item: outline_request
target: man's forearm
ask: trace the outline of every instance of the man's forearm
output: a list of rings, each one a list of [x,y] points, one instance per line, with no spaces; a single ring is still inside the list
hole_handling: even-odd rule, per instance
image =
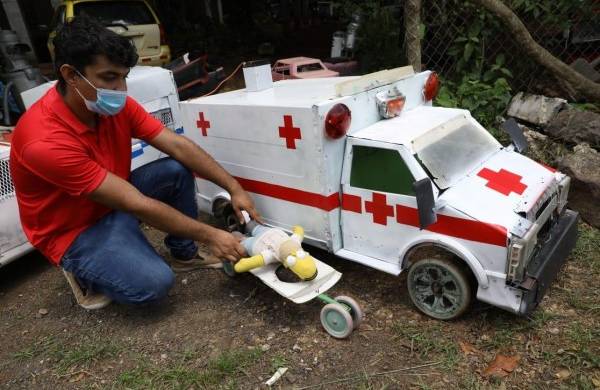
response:
[[[187,238],[206,243],[214,232],[215,228],[189,217],[166,204],[152,198],[146,197],[141,205],[134,210],[130,210],[138,219],[155,228],[170,234],[181,237]]]

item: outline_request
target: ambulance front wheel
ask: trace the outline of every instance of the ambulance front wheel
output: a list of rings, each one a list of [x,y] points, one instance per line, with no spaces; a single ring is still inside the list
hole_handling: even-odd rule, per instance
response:
[[[469,309],[472,299],[472,289],[468,271],[458,263],[449,259],[425,258],[414,263],[409,270],[407,280],[407,286],[410,297],[414,305],[425,314],[431,317],[442,320],[451,320],[459,317]]]
[[[350,314],[352,318],[353,322],[353,328],[356,329],[359,327],[363,319],[364,315],[363,311],[359,304],[353,298],[346,296],[337,296],[335,299],[336,301],[349,307],[350,309]]]
[[[329,303],[324,306],[321,311],[320,316],[321,323],[325,330],[332,336],[339,339],[347,338],[352,333],[354,326],[351,314],[342,306],[336,303]]]

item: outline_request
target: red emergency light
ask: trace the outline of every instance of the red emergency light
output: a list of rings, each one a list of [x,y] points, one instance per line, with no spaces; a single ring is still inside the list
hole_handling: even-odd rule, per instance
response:
[[[439,91],[440,86],[440,82],[439,77],[436,72],[431,72],[424,86],[423,90],[423,94],[425,101],[430,101],[436,97]]]
[[[325,122],[325,131],[328,136],[333,139],[338,139],[344,136],[347,132],[350,126],[351,120],[351,112],[347,106],[341,103],[337,103],[329,111],[326,117]]]

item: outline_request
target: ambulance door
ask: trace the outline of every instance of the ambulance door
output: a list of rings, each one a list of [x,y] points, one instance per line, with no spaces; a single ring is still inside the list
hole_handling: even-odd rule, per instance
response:
[[[348,146],[345,152],[345,164],[342,177],[342,226],[343,248],[351,252],[392,263],[398,263],[400,250],[407,242],[419,235],[417,205],[412,183],[422,178],[425,174],[405,147],[400,145],[349,137]]]

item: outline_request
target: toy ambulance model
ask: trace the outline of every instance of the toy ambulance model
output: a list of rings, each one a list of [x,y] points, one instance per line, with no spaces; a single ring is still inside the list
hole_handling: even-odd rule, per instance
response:
[[[416,74],[406,67],[359,77],[279,81],[256,92],[241,90],[185,101],[180,104],[186,134],[204,148],[250,192],[268,224],[290,232],[297,223],[305,228],[305,243],[325,249],[337,256],[395,275],[408,270],[407,288],[413,303],[424,313],[438,319],[455,319],[467,310],[474,296],[480,300],[515,313],[527,314],[537,306],[573,247],[577,236],[577,213],[566,209],[570,178],[517,153],[513,146],[503,147],[466,110],[432,107],[431,102],[438,90],[437,74],[427,71]],[[198,177],[197,184],[199,205],[203,210],[225,218],[235,229],[235,221],[226,191]]]
[[[183,132],[179,111],[179,102],[176,87],[170,71],[156,67],[133,67],[128,77],[128,93],[144,106],[146,110],[160,120],[163,124],[179,133]],[[21,228],[14,188],[9,169],[9,157],[10,145],[2,143],[0,147],[0,267],[20,257],[33,249]],[[162,157],[161,153],[140,140],[135,140],[132,145],[132,169]],[[27,109],[47,91],[54,86],[54,82],[50,82],[25,92],[21,95]]]

